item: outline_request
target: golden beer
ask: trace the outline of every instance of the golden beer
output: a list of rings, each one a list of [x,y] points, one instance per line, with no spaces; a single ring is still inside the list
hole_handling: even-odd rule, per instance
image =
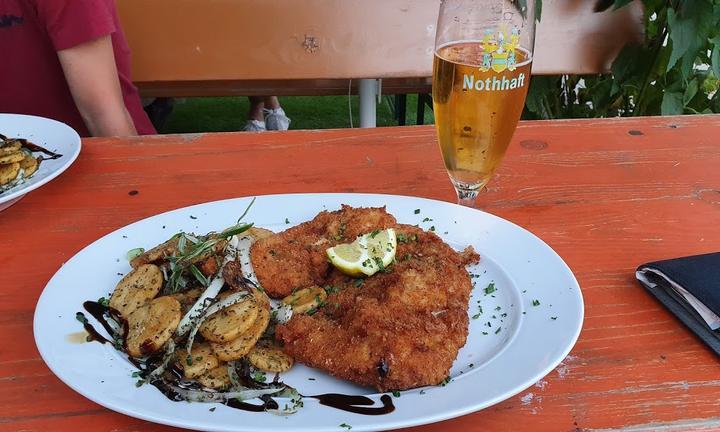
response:
[[[433,99],[435,120],[438,138],[446,167],[457,189],[478,190],[488,182],[498,167],[509,144],[523,110],[526,95],[530,82],[531,58],[527,51],[520,47],[512,47],[512,51],[499,49],[497,45],[489,45],[487,41],[466,41],[442,46],[435,52],[433,79]]]

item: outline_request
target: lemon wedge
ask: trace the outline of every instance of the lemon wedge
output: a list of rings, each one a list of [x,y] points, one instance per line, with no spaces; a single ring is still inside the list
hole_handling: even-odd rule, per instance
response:
[[[351,276],[370,276],[384,269],[392,263],[396,254],[397,244],[396,234],[393,228],[364,234],[351,243],[341,244],[327,249],[326,253],[331,264],[344,273]]]

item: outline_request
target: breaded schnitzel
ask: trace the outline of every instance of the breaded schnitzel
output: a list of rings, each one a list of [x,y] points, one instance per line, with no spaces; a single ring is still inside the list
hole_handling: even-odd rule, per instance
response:
[[[386,212],[384,208],[355,208],[344,205],[340,210],[331,212],[323,211],[312,220],[293,227],[281,233],[256,241],[251,248],[251,262],[260,284],[268,295],[275,298],[288,296],[294,290],[316,285],[323,285],[328,276],[331,267],[327,261],[325,250],[338,244],[352,241],[359,235],[390,227],[396,224],[395,218]]]
[[[384,271],[364,279],[351,278],[332,268],[324,277],[321,271],[311,283],[326,287],[329,295],[324,306],[314,315],[296,315],[287,323],[276,327],[276,338],[284,343],[284,351],[306,365],[324,370],[337,377],[384,391],[439,384],[446,378],[459,350],[465,343],[468,332],[468,302],[472,286],[465,266],[478,260],[479,256],[470,248],[461,254],[452,249],[433,233],[408,225],[394,225],[398,238],[396,262]],[[388,217],[379,225],[350,232],[346,229],[347,243],[357,235],[387,226]],[[313,237],[303,237],[304,244],[313,244]],[[284,243],[293,239],[297,234],[283,236]],[[329,242],[322,245],[322,251],[334,243]],[[351,212],[350,208],[344,207],[342,212]]]

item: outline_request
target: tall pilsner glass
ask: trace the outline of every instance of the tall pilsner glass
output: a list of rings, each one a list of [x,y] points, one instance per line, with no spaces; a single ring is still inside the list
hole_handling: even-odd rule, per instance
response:
[[[442,0],[436,34],[433,79],[433,96],[436,130],[445,165],[457,192],[460,204],[474,207],[477,194],[488,182],[498,167],[510,142],[522,112],[529,85],[534,43],[535,17],[534,0]]]

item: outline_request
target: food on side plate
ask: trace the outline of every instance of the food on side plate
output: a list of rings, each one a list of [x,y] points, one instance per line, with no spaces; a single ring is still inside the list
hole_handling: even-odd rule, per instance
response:
[[[40,164],[43,160],[61,158],[62,155],[47,150],[40,146],[20,138],[9,138],[4,135],[0,134],[0,194],[24,182],[37,172]],[[42,152],[50,157],[34,157],[33,152]]]

